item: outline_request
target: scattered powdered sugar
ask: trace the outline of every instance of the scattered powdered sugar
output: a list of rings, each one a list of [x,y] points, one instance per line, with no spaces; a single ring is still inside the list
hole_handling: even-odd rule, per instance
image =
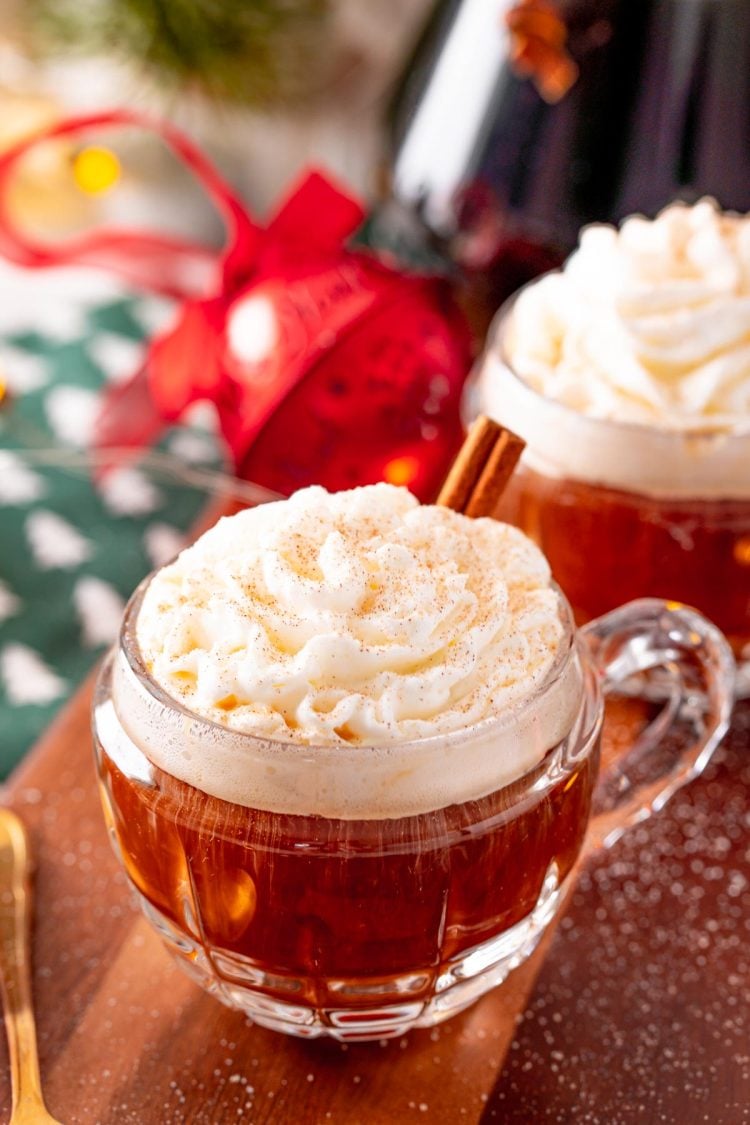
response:
[[[582,872],[569,911],[564,917],[488,1108],[486,1119],[507,1122],[574,1122],[584,1125],[629,1125],[642,1122],[686,1122],[737,1125],[750,1117],[750,704],[739,705],[730,738],[702,779],[680,792],[656,818],[636,829]]]

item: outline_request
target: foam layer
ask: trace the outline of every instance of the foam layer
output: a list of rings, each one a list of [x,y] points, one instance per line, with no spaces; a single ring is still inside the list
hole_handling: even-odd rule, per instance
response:
[[[744,435],[713,430],[709,425],[679,432],[588,417],[530,388],[495,351],[488,351],[468,395],[468,415],[484,412],[522,436],[527,443],[521,463],[548,476],[578,480],[650,496],[679,499],[750,499],[750,432]]]
[[[110,758],[128,775],[150,780],[143,755],[157,767],[212,796],[248,807],[293,815],[316,815],[339,819],[385,819],[419,815],[454,804],[479,799],[516,780],[539,763],[551,749],[569,736],[574,748],[590,734],[597,717],[582,704],[584,673],[575,651],[560,652],[557,665],[543,690],[534,699],[523,701],[503,715],[449,735],[372,747],[353,745],[309,746],[298,742],[274,740],[242,734],[203,720],[160,698],[133,670],[123,650],[116,655],[112,672],[112,698],[96,708],[95,719],[98,735]]]
[[[253,509],[224,520],[151,580],[146,589],[128,642],[155,681],[183,709],[165,707],[135,674],[121,652],[113,674],[116,711],[128,734],[156,765],[212,795],[267,810],[371,817],[407,815],[483,795],[524,774],[569,732],[581,704],[581,670],[565,649],[571,643],[544,556],[518,530],[491,520],[472,520],[446,509],[421,506],[406,490],[380,485],[332,495],[319,488],[304,490],[290,500]]]

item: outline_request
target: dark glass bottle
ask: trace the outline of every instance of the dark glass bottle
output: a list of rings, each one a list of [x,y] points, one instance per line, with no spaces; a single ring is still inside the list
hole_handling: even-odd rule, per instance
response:
[[[381,211],[381,225],[423,247],[439,250],[459,267],[478,331],[507,294],[540,272],[555,265],[574,247],[580,226],[591,221],[617,221],[636,211],[651,215],[676,197],[690,201],[710,193],[726,208],[750,211],[750,0],[447,0],[436,5],[395,94],[389,117],[390,202]]]

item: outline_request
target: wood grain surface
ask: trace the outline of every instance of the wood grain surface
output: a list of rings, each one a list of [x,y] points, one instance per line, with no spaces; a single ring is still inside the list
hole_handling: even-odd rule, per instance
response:
[[[114,1125],[264,1123],[480,1122],[729,1123],[749,1121],[750,1085],[748,1040],[750,836],[748,821],[750,707],[740,711],[729,743],[707,774],[652,821],[585,869],[556,934],[503,986],[453,1022],[382,1044],[358,1045],[296,1041],[261,1030],[206,996],[175,967],[134,906],[105,834],[95,787],[88,719],[90,683],[79,694],[8,784],[3,795],[29,825],[37,861],[34,979],[43,1081],[50,1109],[61,1121]],[[0,1121],[8,1120],[10,1100],[4,1043],[0,1057]]]

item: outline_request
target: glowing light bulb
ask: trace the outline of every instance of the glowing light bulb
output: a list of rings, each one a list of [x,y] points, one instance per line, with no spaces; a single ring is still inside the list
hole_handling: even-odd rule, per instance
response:
[[[121,167],[118,157],[110,150],[102,147],[88,146],[80,151],[74,158],[73,170],[75,180],[81,191],[91,195],[102,194],[112,189],[117,183],[121,176]]]
[[[383,469],[384,480],[388,483],[400,486],[408,486],[417,478],[420,468],[420,462],[416,456],[401,456],[387,462]]]
[[[750,536],[740,538],[735,544],[733,552],[735,560],[741,565],[750,566]]]

